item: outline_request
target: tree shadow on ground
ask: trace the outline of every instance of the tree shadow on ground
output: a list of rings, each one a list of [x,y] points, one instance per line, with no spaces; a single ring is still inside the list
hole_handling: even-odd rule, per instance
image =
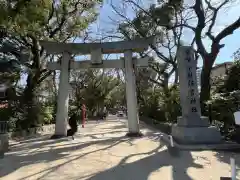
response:
[[[114,131],[116,132],[112,132],[101,133],[87,134],[89,135],[75,136],[78,137],[89,137],[96,140],[98,139],[102,139],[103,137],[107,137],[104,135],[109,134],[107,135],[112,134],[116,134],[114,133],[117,132],[118,133],[125,132],[123,131]]]
[[[159,145],[156,149],[145,153],[132,154],[128,156],[123,158],[118,164],[110,169],[98,173],[93,175],[86,176],[87,180],[130,180],[147,180],[152,173],[160,169],[165,166],[172,166],[172,180],[178,180],[182,179],[185,180],[193,180],[186,172],[189,167],[202,168],[202,166],[193,162],[194,161],[192,157],[190,152],[186,151],[180,152],[180,157],[172,157],[169,153],[167,149],[163,150],[162,151],[163,145]],[[109,149],[113,147],[122,142],[128,141],[131,139],[125,139],[121,138],[115,138],[91,142],[80,145],[55,149],[51,152],[47,152],[45,151],[24,156],[18,156],[16,160],[20,162],[19,164],[11,167],[11,171],[6,172],[3,175],[0,169],[0,177],[3,177],[21,167],[36,163],[43,162],[49,162],[58,159],[65,158],[63,153],[78,149],[82,149],[85,147],[98,143],[108,145],[108,146],[103,148],[88,152],[80,155],[74,156],[68,161],[58,165],[36,173],[36,174],[32,174],[19,180],[29,179],[37,174],[42,174],[38,179],[47,179],[48,175],[55,171],[61,167],[71,162],[81,158],[95,152]],[[133,158],[140,155],[144,155],[148,156],[133,162],[127,162]],[[76,179],[80,179],[84,177],[80,177]],[[38,159],[38,161],[35,160]]]
[[[240,171],[240,156],[239,158],[240,153],[239,150],[235,151],[236,150],[229,150],[227,151],[217,151],[215,155],[215,156],[218,160],[219,161],[223,163],[228,164],[230,167],[231,165],[230,160],[232,157],[235,161],[236,169],[237,173],[236,176],[237,174],[237,179],[239,179],[238,171]],[[229,174],[223,175],[226,177],[230,177],[230,171]]]
[[[71,141],[70,138],[66,138],[58,139],[54,140],[50,139],[51,135],[44,135],[41,137],[29,138],[25,138],[25,140],[17,141],[13,142],[15,143],[10,144],[10,149],[9,153],[12,153],[25,150],[24,151],[32,149],[40,148],[46,146],[56,143],[67,141]]]
[[[240,167],[240,157],[239,159],[240,152],[238,151],[217,151],[215,155],[216,157],[219,161],[230,165],[230,158],[234,158],[235,159],[235,163],[237,167]]]
[[[111,129],[115,130],[118,129],[123,129],[127,128],[126,124],[121,124],[123,125],[117,125],[111,126]],[[103,129],[110,129],[108,128],[100,128]]]
[[[11,139],[17,141],[31,140],[31,139],[40,137],[44,136],[40,133],[38,132],[32,134],[28,133],[23,133],[23,130],[20,134],[20,132],[12,132],[12,134],[10,134]]]
[[[34,142],[38,140],[42,140],[49,139],[51,135],[49,134],[44,134],[46,135],[40,134],[36,134],[38,135],[24,137],[20,138],[15,138],[17,139],[11,138],[15,141],[21,143],[29,143]]]
[[[125,137],[118,137],[114,138],[110,138],[101,140],[92,141],[85,143],[70,141],[68,140],[70,139],[49,140],[40,141],[38,137],[35,142],[31,139],[31,144],[27,143],[23,144],[26,146],[18,146],[12,147],[12,150],[6,154],[4,158],[0,162],[0,177],[3,177],[14,172],[24,166],[26,166],[44,162],[46,163],[57,160],[62,159],[67,156],[73,151],[86,148],[93,145],[100,144],[106,147],[89,152],[76,157],[75,159],[78,159],[89,154],[102,150],[110,148],[120,143],[126,141],[130,140]],[[62,145],[57,145],[57,148],[53,148],[54,144],[63,141],[68,141],[70,142]],[[26,177],[23,179],[27,179],[31,177]],[[56,167],[52,169],[58,169]]]
[[[72,141],[57,145],[57,149],[53,148],[58,142],[65,141],[69,141],[69,139],[57,140],[50,140],[44,137],[42,142],[38,137],[36,140],[26,140],[26,142],[22,142],[23,147],[16,146],[8,153],[4,159],[0,161],[0,177],[6,176],[25,166],[32,165],[38,163],[46,163],[65,158],[68,156],[68,161],[27,176],[19,180],[29,179],[38,174],[42,176],[37,179],[45,179],[52,173],[61,167],[76,160],[83,158],[88,155],[100,151],[107,150],[123,142],[131,142],[131,139],[124,136],[112,138],[93,140],[86,143]],[[190,152],[186,151],[180,152],[180,157],[172,157],[167,149],[162,150],[164,143],[162,141],[158,148],[146,153],[132,154],[124,158],[115,166],[107,170],[99,172],[93,175],[88,175],[88,180],[147,180],[153,172],[167,166],[172,166],[172,180],[191,180],[191,177],[186,172],[189,167],[202,168],[201,165],[194,163],[194,160]],[[77,149],[83,149],[96,144],[103,145],[103,148],[98,149],[85,152],[79,155],[70,154]],[[147,138],[151,137],[159,142],[161,133],[149,132],[145,135]],[[140,155],[146,156],[141,159],[132,162],[127,161]],[[18,163],[10,163],[12,162],[20,162]],[[27,143],[31,141],[31,144]],[[79,179],[84,177],[79,177]]]
[[[148,180],[151,173],[157,171],[163,167],[168,166],[172,166],[172,180],[193,180],[187,173],[187,169],[191,167],[198,168],[203,168],[203,166],[199,164],[194,163],[190,152],[186,151],[181,151],[179,157],[172,157],[169,153],[168,149],[161,151],[158,150],[161,149],[161,146],[153,151],[146,153],[142,153],[130,155],[122,159],[120,163],[112,168],[105,171],[100,172],[88,178],[87,180],[136,180]],[[130,160],[132,157],[140,155],[151,155],[133,162],[128,163],[127,160]],[[160,177],[163,179],[169,178],[167,177]]]

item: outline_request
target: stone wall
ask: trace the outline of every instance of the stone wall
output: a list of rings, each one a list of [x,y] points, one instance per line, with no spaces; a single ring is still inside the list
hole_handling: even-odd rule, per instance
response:
[[[10,139],[13,139],[19,137],[24,137],[22,138],[29,136],[33,136],[39,134],[47,134],[54,133],[55,127],[55,125],[53,124],[51,125],[46,125],[41,127],[31,128],[27,131],[26,130],[20,131],[19,131],[8,133]]]
[[[20,138],[24,138],[33,136],[43,134],[53,134],[55,129],[55,125],[46,125],[42,127],[32,128],[27,131],[25,130],[21,131],[13,132],[6,134],[0,134],[0,158],[4,152],[7,152],[9,148],[9,140],[11,139]]]

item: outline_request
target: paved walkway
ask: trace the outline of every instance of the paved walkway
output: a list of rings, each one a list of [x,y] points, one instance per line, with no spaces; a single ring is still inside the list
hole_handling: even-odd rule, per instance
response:
[[[10,152],[7,153],[5,158],[0,160],[0,179],[3,180],[161,180],[219,180],[221,176],[230,176],[230,168],[228,163],[231,153],[220,153],[209,151],[194,152],[182,151],[179,157],[171,157],[165,145],[159,138],[161,133],[144,128],[142,130],[145,135],[143,138],[133,140],[125,137],[126,132],[125,123],[117,121],[110,120],[96,124],[95,122],[88,125],[78,134],[75,140],[66,139],[64,140],[49,140],[49,135],[45,135],[41,137],[34,138],[19,142],[13,142]],[[240,163],[239,158],[236,163]]]

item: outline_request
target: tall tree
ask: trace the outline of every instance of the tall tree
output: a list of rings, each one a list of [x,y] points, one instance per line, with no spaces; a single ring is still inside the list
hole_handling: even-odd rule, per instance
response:
[[[221,10],[228,6],[230,6],[233,1],[225,0],[221,0],[217,2],[209,0],[195,0],[195,4],[191,7],[186,7],[185,9],[187,14],[192,14],[191,21],[184,21],[184,23],[178,23],[177,27],[181,26],[185,28],[190,29],[194,34],[194,40],[197,47],[197,51],[203,59],[203,64],[201,76],[201,89],[200,98],[203,105],[210,97],[210,76],[213,65],[221,49],[225,46],[222,42],[223,39],[232,34],[236,30],[240,27],[240,16],[232,17],[228,19],[234,20],[218,32],[213,32],[217,22],[217,18],[221,14]],[[204,43],[205,38],[211,41],[210,47]]]
[[[17,100],[18,96],[17,97],[18,83],[21,79],[22,67],[26,68],[25,67],[29,64],[26,63],[30,57],[30,55],[28,52],[24,52],[25,46],[23,42],[19,38],[10,35],[6,32],[0,36],[0,86],[2,86],[1,90],[0,101],[4,101],[7,100],[9,105],[10,105],[10,101],[14,102],[10,100]]]
[[[179,46],[181,45],[182,27],[176,28],[171,30],[167,30],[164,26],[171,24],[175,24],[183,18],[182,9],[182,2],[184,2],[180,0],[164,2],[166,1],[159,1],[157,6],[153,5],[147,8],[145,8],[139,4],[132,0],[126,0],[126,3],[130,4],[135,7],[136,18],[132,19],[123,14],[119,8],[112,6],[114,10],[125,22],[120,24],[119,28],[119,32],[123,35],[125,39],[146,38],[153,36],[160,36],[159,41],[154,44],[150,44],[151,50],[146,52],[140,53],[140,56],[147,56],[151,53],[155,54],[155,55],[149,69],[140,70],[138,73],[141,77],[151,74],[154,72],[155,76],[149,76],[148,79],[153,83],[161,87],[167,91],[170,77],[174,74],[174,84],[178,84],[178,74],[176,62],[176,52]],[[152,71],[152,73],[149,72]]]
[[[53,0],[27,0],[29,1],[15,0],[10,1],[6,0],[0,1],[0,9],[1,13],[0,22],[1,26],[8,30],[9,34],[13,34],[21,39],[24,44],[29,50],[32,56],[28,63],[30,68],[27,72],[27,79],[26,84],[21,101],[23,106],[34,107],[35,101],[35,91],[38,87],[52,72],[46,69],[45,68],[46,61],[52,61],[57,58],[44,53],[44,49],[39,45],[38,40],[51,40],[61,42],[67,42],[72,40],[77,37],[83,38],[84,31],[91,22],[95,21],[97,15],[96,11],[96,7],[102,0],[83,1],[75,0],[63,0],[59,1]],[[34,111],[30,109],[28,115],[28,120],[34,120],[36,115]]]

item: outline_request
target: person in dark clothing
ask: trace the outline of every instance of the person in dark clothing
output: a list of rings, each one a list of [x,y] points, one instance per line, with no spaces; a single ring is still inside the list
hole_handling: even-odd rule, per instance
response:
[[[71,128],[67,130],[67,136],[72,136],[72,139],[74,139],[74,135],[78,130],[77,115],[75,112],[69,119],[69,123],[68,121],[70,127]]]
[[[102,116],[102,120],[106,120],[107,114],[107,110],[106,106],[104,106]]]

